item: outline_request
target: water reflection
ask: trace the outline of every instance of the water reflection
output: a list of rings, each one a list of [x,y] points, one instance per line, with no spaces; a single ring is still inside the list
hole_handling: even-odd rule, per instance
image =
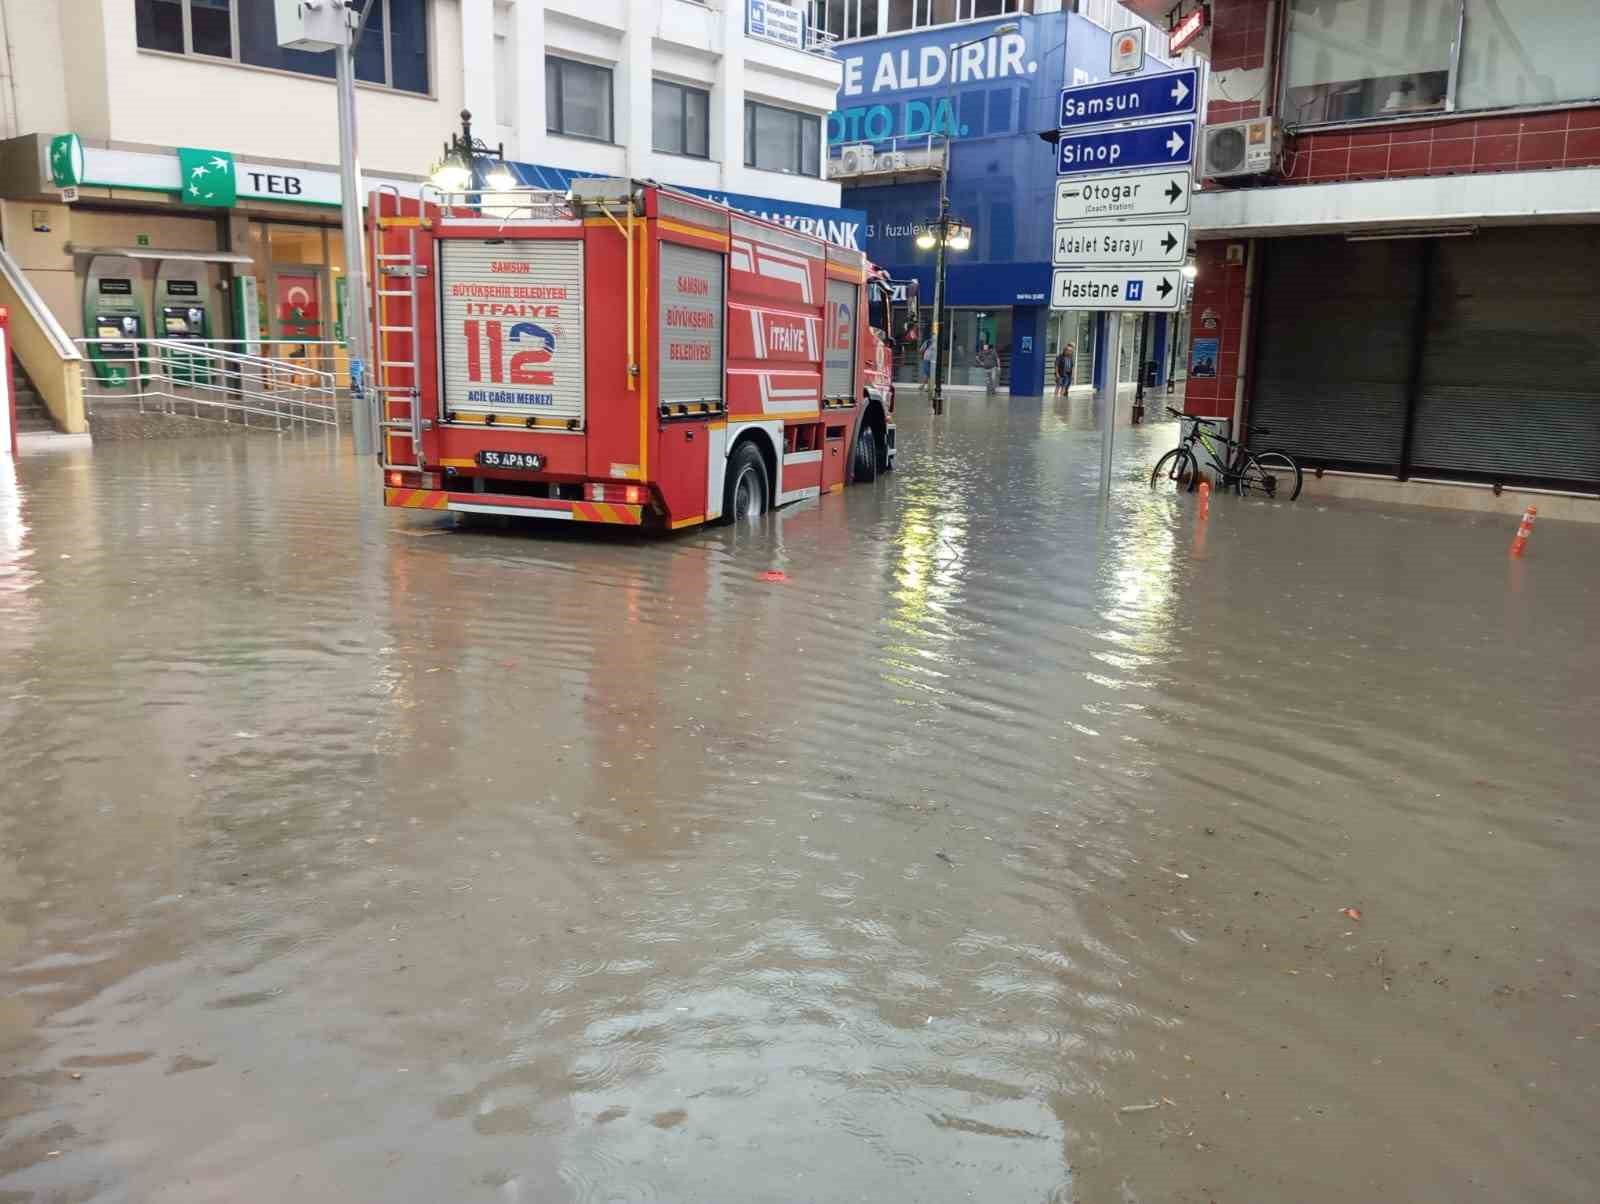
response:
[[[1502,534],[1470,519],[1217,501],[1201,527],[1189,499],[1151,496],[1141,479],[1172,428],[1123,432],[1111,508],[1097,504],[1098,434],[1060,403],[959,402],[941,424],[902,414],[902,467],[882,484],[783,512],[755,531],[712,530],[660,541],[572,530],[460,531],[431,517],[385,512],[352,461],[323,446],[272,439],[110,447],[0,475],[0,746],[12,752],[0,781],[0,1052],[14,1090],[1,1105],[0,1192],[23,1198],[318,1199],[1151,1199],[1283,1197],[1573,1199],[1586,1195],[1590,1135],[1573,1017],[1598,984],[1580,941],[1600,829],[1583,802],[1599,766],[1583,728],[1596,708],[1595,537],[1585,529],[1541,528],[1541,556],[1505,577]]]

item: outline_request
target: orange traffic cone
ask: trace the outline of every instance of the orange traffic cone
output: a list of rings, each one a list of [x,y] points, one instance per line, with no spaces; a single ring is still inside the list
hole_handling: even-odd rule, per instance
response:
[[[1522,556],[1532,530],[1533,524],[1537,514],[1537,508],[1530,505],[1524,512],[1519,527],[1510,547],[1510,555],[1518,557]]]
[[[1199,507],[1200,518],[1207,518],[1209,514],[1209,508],[1211,492],[1210,481],[1202,480],[1199,485],[1200,502]]]

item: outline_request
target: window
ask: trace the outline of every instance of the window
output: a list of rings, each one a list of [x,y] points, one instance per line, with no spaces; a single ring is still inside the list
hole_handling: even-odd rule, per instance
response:
[[[885,32],[898,32],[910,29],[1002,15],[1035,12],[1035,0],[889,0]],[[868,28],[867,35],[876,31]],[[868,25],[874,24],[869,17]]]
[[[1600,68],[1596,61],[1592,14],[1579,14],[1568,0],[1465,0],[1464,35],[1456,108],[1471,109],[1540,104],[1600,97]]]
[[[1403,5],[1384,0],[1289,0],[1287,21],[1285,117],[1294,123],[1314,123],[1443,110],[1446,106],[1459,0],[1419,0]]]
[[[552,56],[546,56],[546,128],[548,133],[607,142],[614,141],[611,69]]]
[[[658,80],[653,84],[653,149],[658,152],[709,159],[709,93],[703,90]]]
[[[335,74],[334,54],[287,50],[278,46],[274,6],[259,0],[135,0],[136,43],[140,48],[221,59],[331,79]],[[368,2],[374,6],[356,53],[356,77],[361,81],[424,95],[429,89],[426,0],[353,0],[358,9]]]
[[[812,176],[820,176],[820,117],[747,101],[745,127],[745,165],[757,169]]]
[[[179,53],[184,53],[184,6],[182,0],[136,0],[135,16],[137,45],[143,48]]]
[[[1574,35],[1572,5],[1558,0],[1419,0],[1406,6],[1378,0],[1289,0],[1283,115],[1290,123],[1311,124],[1445,111],[1472,110],[1584,100],[1600,96],[1600,75],[1588,40]]]

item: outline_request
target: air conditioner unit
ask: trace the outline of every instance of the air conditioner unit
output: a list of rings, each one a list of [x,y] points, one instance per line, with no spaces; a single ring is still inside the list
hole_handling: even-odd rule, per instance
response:
[[[838,175],[843,176],[855,176],[871,172],[874,168],[875,158],[873,146],[869,143],[846,145],[840,155]]]
[[[1273,117],[1263,117],[1242,121],[1204,126],[1203,134],[1204,159],[1202,175],[1207,178],[1221,178],[1269,173],[1274,170],[1278,162],[1279,144],[1279,130]]]
[[[903,171],[908,168],[909,162],[907,155],[903,152],[894,151],[885,154],[876,156],[874,163],[874,170],[878,172],[888,172]]]

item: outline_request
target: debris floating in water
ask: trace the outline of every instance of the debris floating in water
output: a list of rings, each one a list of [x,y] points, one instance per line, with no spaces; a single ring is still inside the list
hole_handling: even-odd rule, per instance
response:
[[[781,570],[767,570],[759,574],[759,580],[766,582],[778,583],[788,581],[787,574]]]

